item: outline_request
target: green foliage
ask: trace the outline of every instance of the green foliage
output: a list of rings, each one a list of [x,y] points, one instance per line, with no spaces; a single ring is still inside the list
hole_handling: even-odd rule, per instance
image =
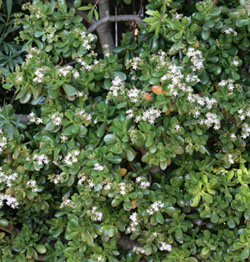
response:
[[[121,46],[117,47],[112,54],[101,55],[95,52],[97,37],[87,33],[85,27],[73,8],[68,8],[64,1],[36,1],[23,5],[28,12],[16,21],[23,29],[20,34],[26,48],[25,62],[9,75],[4,89],[16,91],[16,99],[29,111],[28,122],[22,121],[23,117],[13,105],[3,105],[0,112],[0,257],[5,261],[34,261],[44,256],[45,261],[54,262],[135,261],[184,262],[211,261],[240,262],[249,259],[250,245],[250,207],[250,154],[249,139],[250,135],[249,48],[250,23],[248,2],[243,0],[233,9],[223,1],[216,6],[212,1],[199,1],[190,16],[186,13],[183,1],[167,1],[164,15],[164,1],[148,1],[146,27],[142,27],[137,41],[129,31],[123,35]],[[94,10],[92,6],[75,1],[74,7],[84,10]],[[120,244],[125,235],[130,239],[129,247]]]
[[[14,42],[15,35],[19,28],[19,27],[15,25],[15,16],[18,16],[18,14],[13,12],[13,0],[6,0],[2,6],[1,11],[0,19],[1,23],[0,30],[0,75],[7,77],[8,73],[14,71],[15,66],[23,62],[21,54],[23,53],[22,46]]]

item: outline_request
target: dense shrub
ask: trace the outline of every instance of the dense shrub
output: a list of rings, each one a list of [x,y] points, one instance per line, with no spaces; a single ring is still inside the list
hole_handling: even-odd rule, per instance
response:
[[[15,106],[3,104],[0,113],[0,248],[1,261],[49,261],[53,262],[102,261],[155,261],[171,262],[224,261],[247,261],[250,253],[250,191],[249,150],[250,122],[249,57],[250,13],[248,1],[201,1],[187,7],[183,1],[148,1],[145,24],[141,26],[138,39],[130,32],[125,32],[120,46],[115,48],[113,53],[100,54],[97,36],[87,32],[81,16],[76,14],[74,8],[68,8],[64,1],[41,1],[37,0],[23,5],[24,13],[15,22],[24,28],[20,33],[26,52],[24,63],[8,76],[4,88],[16,91],[16,100],[23,105],[18,112]],[[80,10],[98,10],[95,5],[86,5]],[[29,110],[28,118],[23,114]]]

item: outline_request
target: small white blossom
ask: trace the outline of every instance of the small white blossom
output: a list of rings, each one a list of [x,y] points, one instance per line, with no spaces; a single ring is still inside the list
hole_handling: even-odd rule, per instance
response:
[[[201,51],[200,50],[196,50],[193,48],[189,48],[187,54],[188,58],[189,56],[193,65],[192,64],[191,68],[193,72],[202,70],[204,68],[203,61],[204,63],[204,59]]]
[[[162,201],[157,201],[153,203],[147,210],[147,212],[151,215],[152,215],[156,212],[160,211],[160,209],[164,208],[165,205],[164,205]]]
[[[137,254],[145,254],[146,250],[142,247],[134,246],[133,248],[133,252],[135,252]]]
[[[138,99],[140,94],[140,91],[138,89],[134,88],[128,91],[128,97],[130,98],[131,102],[136,103],[140,100]]]
[[[150,124],[154,124],[155,120],[160,117],[161,113],[161,111],[153,107],[149,109],[144,112],[143,113],[142,120],[149,122]]]
[[[54,125],[57,126],[61,125],[63,117],[63,113],[55,112],[57,113],[55,113],[51,115],[51,119]]]
[[[136,231],[136,226],[139,225],[138,216],[137,218],[137,214],[135,211],[134,213],[130,215],[130,219],[131,221],[130,226],[126,229],[126,233],[131,233]]]
[[[93,170],[102,171],[106,168],[98,163],[95,163],[94,168],[95,169]]]
[[[159,247],[160,251],[166,251],[170,252],[172,250],[172,246],[171,245],[164,242],[160,242],[160,246]]]
[[[44,122],[43,121],[41,118],[40,118],[36,116],[34,112],[32,112],[28,115],[28,119],[29,119],[31,123],[34,123],[38,125]]]
[[[40,165],[45,164],[46,166],[49,162],[49,161],[48,157],[44,154],[36,154],[33,156],[33,160],[35,161]]]
[[[47,66],[42,66],[42,67],[37,69],[34,73],[35,74],[35,78],[33,80],[34,82],[41,83],[45,83],[49,81],[50,77],[46,76],[46,73],[49,72],[50,68]]]
[[[64,160],[65,164],[69,166],[73,165],[73,163],[77,163],[78,162],[78,158],[77,157],[80,153],[80,151],[78,150],[74,150],[70,152],[66,155],[66,156]]]
[[[37,184],[35,180],[29,180],[28,182],[27,180],[26,186],[27,188],[31,188],[33,192],[37,192],[38,190]]]
[[[232,154],[228,154],[228,161],[232,164],[234,164],[234,162]]]
[[[5,200],[6,202],[6,204],[12,208],[15,209],[17,208],[19,204],[16,198],[11,196],[12,195],[5,194],[1,194],[0,192],[0,207],[2,207],[4,203]]]
[[[120,94],[121,96],[125,94],[125,83],[117,76],[113,79],[112,83],[112,87],[111,85],[110,90],[107,96],[108,100],[109,99],[112,97],[118,97]]]

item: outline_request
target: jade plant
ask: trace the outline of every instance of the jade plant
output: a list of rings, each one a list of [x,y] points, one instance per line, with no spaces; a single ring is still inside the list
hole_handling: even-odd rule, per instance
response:
[[[250,259],[250,143],[249,67],[250,1],[181,1],[164,0],[144,2],[145,18],[134,15],[103,16],[103,9],[113,11],[111,1],[35,1],[23,3],[23,13],[17,16],[15,23],[22,28],[19,38],[25,53],[22,65],[17,65],[14,72],[8,74],[2,88],[7,92],[13,92],[15,102],[1,105],[0,116],[0,261],[97,262],[134,262],[139,261],[188,262],[209,261],[242,262]],[[133,21],[133,26],[137,25],[138,36],[125,27],[118,46],[112,44],[112,29],[104,37],[103,32],[110,29],[110,22]],[[123,10],[134,4],[126,0],[116,2]]]

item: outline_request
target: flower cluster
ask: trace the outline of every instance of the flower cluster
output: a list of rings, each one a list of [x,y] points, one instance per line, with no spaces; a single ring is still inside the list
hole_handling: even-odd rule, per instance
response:
[[[237,84],[235,84],[235,80],[231,79],[226,79],[228,80],[221,80],[218,84],[219,87],[227,87],[229,91],[230,92],[231,92],[236,89],[239,89],[237,90],[241,89],[241,85]]]
[[[237,111],[239,119],[242,121],[247,117],[250,118],[250,107],[247,111],[247,109],[243,110],[242,108]]]
[[[83,31],[80,33],[83,44],[84,45],[82,46],[88,50],[92,49],[91,48],[91,45],[90,45],[95,39],[94,35],[90,33],[88,33],[84,31]]]
[[[41,50],[40,50],[37,48],[33,47],[28,50],[28,54],[27,52],[25,59],[26,58],[24,63],[22,64],[22,68],[28,68],[29,65],[35,63],[40,64],[41,62]]]
[[[0,129],[0,154],[5,150],[8,144],[8,139],[4,134],[2,129]]]
[[[44,154],[34,154],[33,159],[35,161],[40,165],[45,164],[43,165],[47,165],[49,162],[49,158]]]
[[[158,200],[159,201],[154,202],[147,210],[147,213],[149,213],[149,215],[152,215],[156,212],[163,208],[164,208],[164,206],[163,202]]]
[[[160,50],[159,49],[158,54],[152,54],[152,58],[151,58],[154,63],[155,61],[156,66],[155,70],[158,71],[163,68],[163,69],[167,66],[168,60],[168,54],[164,51]]]
[[[172,246],[171,245],[164,242],[160,242],[159,244],[161,245],[159,247],[160,251],[166,251],[170,252],[172,250]]]
[[[61,133],[60,138],[62,143],[65,143],[66,142],[68,138],[67,137],[64,133]]]
[[[214,124],[214,129],[216,130],[220,129],[220,121],[215,113],[208,112],[207,114],[206,112],[206,118],[204,119],[199,120],[199,124],[201,125],[205,125],[209,128],[213,126]]]
[[[2,207],[4,203],[5,200],[6,202],[6,204],[12,208],[15,209],[17,208],[19,204],[16,198],[10,195],[6,194],[1,194],[0,192],[0,207]]]
[[[232,154],[228,154],[227,159],[230,164],[234,164],[233,155]]]
[[[51,69],[47,66],[43,66],[39,68],[33,73],[35,74],[35,78],[33,80],[34,82],[39,83],[45,83],[49,81],[50,79],[51,78],[47,75],[45,74],[48,73],[50,70]]]
[[[97,211],[97,207],[95,206],[89,211],[87,211],[87,214],[90,215],[93,221],[102,221],[103,215],[104,214],[100,211]]]
[[[143,120],[144,121],[148,122],[153,125],[155,122],[155,120],[161,116],[161,112],[160,110],[155,108],[156,107],[152,107],[146,110],[142,113],[142,116],[138,114],[139,115],[136,115],[133,109],[128,109],[126,112],[129,118],[134,118],[135,116],[135,122],[137,123]]]
[[[145,254],[146,250],[142,247],[136,246],[133,247],[133,252],[135,252],[137,254]]]
[[[89,59],[84,59],[83,57],[78,57],[78,56],[74,59],[79,63],[80,63],[82,67],[81,66],[81,71],[84,72],[92,70],[95,68],[97,68],[102,65],[100,65],[100,61],[96,59],[95,59],[97,55],[97,53],[96,53],[92,50],[91,52],[87,54],[87,57],[89,58],[93,58],[92,64],[91,62],[90,64]]]
[[[137,89],[135,87],[131,89],[130,89],[127,94],[132,103],[137,103],[139,100],[140,94],[141,96],[141,91]]]
[[[85,183],[86,179],[85,173],[79,173],[78,176],[79,181],[78,179],[78,185],[82,185],[84,181]]]
[[[143,114],[141,118],[144,121],[146,121],[150,123],[150,124],[154,124],[155,120],[160,117],[161,113],[161,111],[160,110],[153,107],[150,108],[143,112]]]
[[[91,114],[88,113],[83,109],[84,110],[76,111],[75,115],[79,117],[80,117],[80,118],[83,122],[85,125],[86,126],[87,126],[91,123],[92,119],[92,118]]]
[[[137,214],[135,211],[131,216],[130,214],[130,221],[131,219],[130,226],[126,229],[126,233],[129,234],[136,231],[136,228],[139,224]]]
[[[135,70],[141,69],[141,67],[143,64],[144,60],[142,58],[138,57],[133,57],[133,58],[127,61],[125,65],[126,67],[126,69],[133,68],[131,69]]]
[[[16,180],[18,178],[18,174],[16,173],[9,174],[5,174],[2,169],[2,167],[0,167],[0,183],[6,183],[8,187],[11,187],[12,186],[12,182]]]
[[[163,75],[161,79],[161,82],[164,83],[166,82],[168,84],[166,88],[167,88],[167,92],[170,96],[174,96],[174,97],[178,96],[178,91],[181,90],[185,92],[190,92],[193,90],[185,84],[184,85],[183,80],[184,76],[181,71],[181,68],[171,63],[170,65],[169,63],[167,74]]]
[[[65,77],[69,77],[69,75],[74,75],[72,76],[76,79],[80,77],[80,75],[78,71],[71,66],[67,65],[69,66],[65,66],[58,68],[58,75],[61,76]]]
[[[72,163],[77,163],[78,161],[77,155],[78,156],[80,155],[80,151],[78,150],[74,150],[70,152],[66,155],[66,156],[64,160],[65,164],[69,166],[71,166],[74,164]]]
[[[136,178],[136,183],[138,183],[140,188],[144,190],[145,189],[149,188],[150,186],[150,182],[146,180],[147,179],[141,176],[140,176]]]
[[[125,94],[125,89],[124,91],[125,85],[125,84],[117,75],[112,81],[112,87],[111,85],[110,90],[107,96],[108,100],[109,99],[113,97],[116,97],[121,96]]]
[[[51,116],[51,119],[54,125],[57,126],[61,125],[63,118],[63,113],[55,112],[57,113],[53,113]]]
[[[75,203],[71,200],[66,197],[63,197],[62,200],[62,204],[61,202],[60,208],[69,207],[75,207]]]
[[[37,192],[38,190],[37,184],[35,180],[29,180],[28,182],[27,180],[26,187],[26,188],[30,188],[32,191],[33,192]]]
[[[190,58],[193,65],[191,67],[193,72],[199,71],[203,69],[204,68],[203,61],[204,63],[204,59],[201,51],[200,50],[196,50],[193,48],[189,48],[187,52],[187,56]]]
[[[30,13],[36,15],[34,16],[38,19],[41,18],[43,13],[43,9],[39,6],[36,4],[26,3],[22,5],[22,9],[25,10],[29,10]]]
[[[250,127],[247,123],[243,123],[242,128],[242,133],[241,137],[244,139],[245,139],[250,136]]]
[[[94,168],[94,170],[98,171],[102,171],[106,168],[98,163],[95,163]]]
[[[124,196],[126,193],[126,184],[123,182],[122,182],[118,184],[120,192],[120,194]]]
[[[228,29],[224,29],[223,32],[224,33],[227,35],[232,35],[237,36],[237,32],[233,29],[231,28],[226,28]]]
[[[64,181],[64,177],[60,174],[50,174],[49,176],[48,174],[48,179],[49,181],[55,183],[53,184],[63,183]]]
[[[42,118],[37,117],[34,112],[32,112],[28,115],[28,119],[29,119],[31,123],[34,123],[38,125],[42,123],[43,123],[43,122]]]

